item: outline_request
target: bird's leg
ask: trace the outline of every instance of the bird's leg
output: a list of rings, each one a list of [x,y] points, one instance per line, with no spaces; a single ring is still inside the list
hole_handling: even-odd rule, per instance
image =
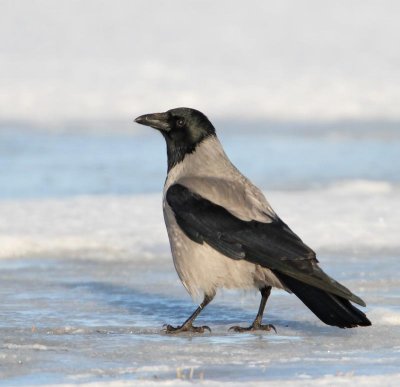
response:
[[[254,331],[258,330],[269,331],[272,329],[276,332],[276,328],[270,324],[263,325],[261,324],[265,307],[268,299],[271,292],[271,286],[260,289],[262,297],[257,315],[254,321],[251,326],[245,328],[238,326],[233,326],[228,330],[233,330],[236,332],[243,332]]]
[[[206,330],[211,331],[211,329],[207,326],[194,327],[192,324],[195,319],[206,306],[211,302],[215,295],[215,294],[212,295],[205,295],[203,301],[190,317],[180,326],[176,327],[169,325],[164,325],[164,331],[167,333],[178,333],[185,332],[202,333]]]

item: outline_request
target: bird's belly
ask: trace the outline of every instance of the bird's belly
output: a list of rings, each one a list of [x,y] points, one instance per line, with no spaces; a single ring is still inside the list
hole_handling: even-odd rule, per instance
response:
[[[174,215],[168,205],[164,209],[164,214],[168,232],[174,264],[177,272],[183,284],[192,297],[204,294],[214,294],[217,288],[237,288],[241,289],[260,288],[264,286],[271,286],[282,287],[281,283],[269,269],[256,265],[245,260],[234,260],[223,255],[205,243],[201,244],[194,242],[185,235],[176,223]]]

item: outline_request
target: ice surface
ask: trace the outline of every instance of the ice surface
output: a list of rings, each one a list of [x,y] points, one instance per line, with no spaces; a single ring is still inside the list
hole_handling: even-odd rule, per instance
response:
[[[388,131],[381,124],[307,127],[298,124],[288,127],[260,123],[254,127],[235,123],[220,132],[226,150],[236,165],[262,188],[276,211],[304,241],[315,249],[324,269],[366,301],[366,312],[374,326],[344,331],[323,325],[295,296],[274,290],[269,302],[265,320],[276,325],[278,334],[237,334],[227,331],[232,324],[250,324],[258,308],[259,296],[254,293],[221,292],[199,318],[199,324],[211,325],[212,334],[170,337],[160,332],[164,323],[177,324],[182,322],[196,306],[186,293],[174,270],[162,217],[160,192],[165,175],[165,152],[161,137],[152,132],[128,133],[90,133],[85,129],[60,133],[10,128],[0,132],[0,385],[76,384],[110,386],[136,385],[140,386],[237,385],[308,385],[400,385],[400,282],[399,278],[400,224],[400,137],[396,124]]]
[[[254,293],[220,292],[215,300],[199,317],[198,323],[212,326],[212,334],[168,336],[159,331],[164,323],[179,324],[188,316],[195,306],[180,283],[173,268],[161,213],[160,195],[96,196],[32,200],[0,200],[0,296],[2,301],[0,324],[0,385],[26,385],[92,383],[108,386],[197,385],[240,384],[259,386],[268,381],[276,385],[398,385],[400,381],[400,287],[398,255],[399,248],[400,198],[398,187],[388,182],[347,181],[316,190],[273,191],[266,193],[277,212],[309,244],[316,249],[323,268],[364,299],[367,304],[366,311],[373,323],[373,327],[345,330],[325,326],[293,296],[281,291],[274,291],[268,305],[265,319],[277,327],[278,334],[238,334],[227,331],[230,325],[251,323],[258,308],[259,296]]]
[[[0,353],[2,360],[1,377],[6,385],[18,385],[63,382],[84,382],[110,380],[135,380],[138,386],[140,381],[157,380],[165,381],[192,376],[193,380],[218,381],[306,380],[328,376],[341,378],[345,377],[351,382],[353,377],[387,375],[386,382],[391,381],[400,364],[399,356],[400,312],[398,305],[399,279],[392,274],[395,259],[383,256],[387,263],[383,269],[359,273],[360,266],[374,269],[374,257],[349,258],[335,255],[321,257],[327,270],[365,298],[368,304],[367,312],[374,324],[371,328],[341,330],[323,325],[293,296],[278,291],[274,292],[268,307],[267,320],[277,326],[278,334],[236,334],[228,332],[229,325],[250,323],[256,311],[258,299],[254,294],[223,293],[203,313],[199,320],[199,324],[209,324],[213,329],[212,335],[170,337],[159,332],[163,323],[177,324],[184,320],[194,307],[178,282],[170,261],[130,262],[116,260],[112,262],[86,261],[71,258],[62,260],[10,260],[1,262],[1,280],[2,316],[0,327],[2,342]]]
[[[160,134],[149,128],[139,131],[132,125],[130,133],[121,133],[114,130],[120,126],[111,126],[102,133],[87,132],[86,127],[70,131],[54,132],[16,128],[11,125],[6,129],[0,129],[0,199],[13,199],[59,197],[83,195],[127,195],[160,192],[165,178],[166,168],[166,156],[164,140]],[[290,190],[332,184],[342,180],[374,180],[400,184],[398,166],[400,162],[400,126],[395,124],[390,125],[381,122],[369,123],[310,125],[295,123],[288,125],[259,122],[231,122],[216,122],[217,131],[227,153],[237,167],[251,179],[256,185],[266,189]],[[256,163],[253,155],[257,155]]]

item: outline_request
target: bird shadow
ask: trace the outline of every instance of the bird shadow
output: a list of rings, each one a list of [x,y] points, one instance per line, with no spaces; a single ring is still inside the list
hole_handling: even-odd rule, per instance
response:
[[[85,281],[65,284],[69,289],[82,290],[95,294],[97,299],[116,309],[121,309],[121,313],[127,314],[132,317],[132,324],[145,322],[152,325],[145,328],[162,329],[163,324],[168,323],[174,325],[181,325],[197,307],[193,302],[168,295],[146,291],[139,290],[132,287],[99,281]],[[196,320],[198,325],[204,324],[218,326],[227,326],[241,324],[245,326],[251,324],[255,317],[257,310],[251,312],[237,305],[220,304],[216,299],[213,304],[209,305]],[[325,326],[306,321],[294,321],[277,318],[272,314],[267,312],[265,316],[264,321],[276,326],[279,335],[281,331],[294,333],[300,335],[344,336],[349,332],[333,327]]]

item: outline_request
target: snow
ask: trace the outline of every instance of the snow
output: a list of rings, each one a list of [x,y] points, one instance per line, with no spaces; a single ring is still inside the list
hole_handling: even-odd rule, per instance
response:
[[[89,125],[101,125],[106,120],[121,119],[129,126],[128,117],[178,106],[193,106],[213,116],[315,121],[358,119],[398,120],[400,99],[399,54],[397,48],[399,3],[393,0],[352,2],[342,0],[328,3],[315,0],[308,0],[304,3],[292,0],[235,2],[229,1],[200,1],[118,0],[118,7],[113,0],[87,0],[83,2],[66,0],[2,0],[0,16],[0,117],[2,121],[16,121],[73,126],[77,120],[86,120]]]
[[[0,241],[1,245],[0,258],[49,256],[53,257],[57,255],[63,257],[67,254],[84,257],[90,256],[100,259],[157,259],[160,254],[165,257],[169,254],[169,247],[161,210],[161,196],[157,194],[127,196],[84,196],[61,199],[7,200],[0,201]],[[400,228],[400,189],[397,185],[382,181],[353,180],[340,182],[324,188],[309,190],[275,191],[265,192],[276,212],[309,244],[319,251],[349,251],[353,252],[372,251],[382,251],[396,253],[400,247],[398,232]]]
[[[290,387],[295,385],[300,387],[313,386],[372,386],[383,385],[389,387],[397,387],[400,379],[400,374],[393,375],[390,379],[383,376],[365,377],[355,376],[351,373],[347,375],[340,374],[333,376],[328,376],[311,380],[306,377],[300,378],[295,384],[291,381],[280,380],[278,381],[268,381],[268,386],[279,387]],[[166,386],[187,387],[200,386],[215,387],[219,386],[242,387],[244,382],[234,382],[224,383],[212,381],[198,381],[190,379],[191,380],[155,381],[143,381],[139,384],[144,387],[162,387]],[[125,387],[134,385],[130,382],[120,381],[114,382],[104,382],[88,383],[84,386],[91,387]],[[253,382],[244,384],[249,387],[262,387],[266,385],[265,381]],[[186,375],[190,376],[191,369],[186,371],[184,379],[189,379]],[[69,387],[75,384],[62,384],[58,387]]]
[[[233,324],[250,324],[258,308],[259,296],[254,293],[222,291],[200,316],[197,323],[211,326],[212,334],[168,336],[161,332],[163,323],[180,324],[195,307],[179,281],[174,270],[162,218],[161,199],[159,194],[118,196],[114,195],[32,199],[0,200],[0,295],[2,302],[0,325],[0,385],[72,385],[77,383],[87,386],[176,386],[201,385],[208,386],[245,384],[250,386],[273,385],[317,386],[340,385],[398,385],[400,381],[400,303],[398,269],[400,206],[399,186],[387,182],[356,180],[338,182],[324,188],[265,192],[280,216],[316,251],[324,269],[364,299],[367,304],[366,312],[373,323],[372,327],[342,330],[324,325],[293,296],[275,289],[268,304],[265,320],[275,325],[278,333],[236,334],[227,330]]]

